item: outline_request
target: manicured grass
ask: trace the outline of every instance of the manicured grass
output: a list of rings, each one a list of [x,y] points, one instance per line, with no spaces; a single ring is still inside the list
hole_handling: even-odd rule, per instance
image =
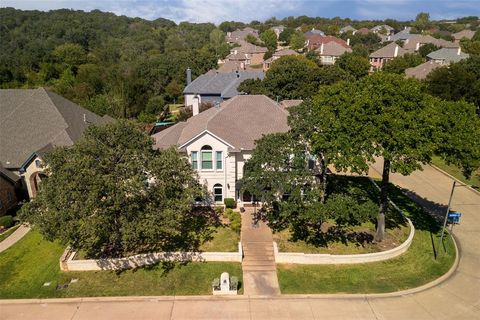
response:
[[[407,240],[410,229],[406,223],[393,228],[387,228],[386,232],[388,240],[388,247],[383,249],[382,244],[377,244],[372,242],[363,244],[337,241],[329,243],[328,246],[323,246],[311,244],[301,240],[293,241],[289,230],[284,230],[273,234],[274,241],[276,241],[280,252],[291,252],[314,253],[334,254],[335,255],[372,253],[387,250],[395,247]],[[367,232],[373,236],[375,229],[375,224],[368,222],[359,226],[351,228],[351,231],[360,232]]]
[[[470,179],[466,179],[463,175],[461,169],[457,167],[454,165],[448,165],[439,157],[436,156],[432,158],[432,163],[439,168],[453,176],[459,180],[465,183],[470,185],[474,185],[480,187],[480,171],[477,170],[477,171],[473,173],[471,178]]]
[[[0,235],[0,242],[7,238],[10,235],[20,226],[18,225],[11,227],[10,229],[5,232],[1,234]]]
[[[129,270],[118,273],[110,271],[70,272],[60,272],[59,267],[59,258],[65,248],[61,244],[45,241],[37,231],[30,231],[25,237],[12,247],[0,254],[0,298],[39,298],[62,297],[105,296],[134,295],[198,295],[211,294],[211,283],[214,278],[219,277],[222,272],[226,271],[242,280],[241,264],[237,263],[216,263],[212,262],[204,263],[189,263],[185,265],[175,265],[171,270],[165,271],[160,265],[136,270]],[[78,282],[70,284],[68,288],[57,290],[57,286],[69,283],[71,279],[78,279]],[[43,287],[44,282],[51,282],[51,286]]]
[[[282,293],[288,294],[312,293],[377,293],[392,292],[420,286],[438,278],[449,270],[455,259],[455,252],[454,245],[450,236],[446,236],[444,242],[447,252],[443,248],[439,248],[440,227],[420,206],[409,199],[397,188],[391,186],[391,199],[409,216],[416,228],[415,236],[411,246],[407,252],[399,257],[387,261],[362,264],[348,265],[278,265],[277,272]]]
[[[232,230],[228,227],[224,226],[216,227],[213,239],[203,244],[200,248],[202,251],[211,252],[234,252],[238,251],[238,243],[240,240],[240,235]]]

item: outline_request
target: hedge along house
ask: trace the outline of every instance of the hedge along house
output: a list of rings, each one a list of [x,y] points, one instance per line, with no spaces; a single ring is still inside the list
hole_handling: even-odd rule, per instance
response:
[[[82,135],[84,130],[91,124],[103,124],[113,120],[107,116],[101,117],[58,95],[48,91],[43,88],[36,89],[10,89],[0,90],[0,164],[21,180],[22,188],[29,198],[35,197],[40,183],[45,177],[42,157],[56,146],[72,146]]]
[[[239,181],[243,176],[245,162],[250,158],[255,147],[255,141],[270,133],[285,132],[289,130],[287,120],[288,112],[282,105],[263,95],[241,95],[224,102],[216,107],[207,110],[154,135],[155,149],[164,149],[174,145],[186,155],[193,168],[197,171],[200,182],[205,185],[213,195],[215,202],[222,204],[225,198],[233,198],[240,202],[248,202],[252,200],[250,196],[241,194]]]

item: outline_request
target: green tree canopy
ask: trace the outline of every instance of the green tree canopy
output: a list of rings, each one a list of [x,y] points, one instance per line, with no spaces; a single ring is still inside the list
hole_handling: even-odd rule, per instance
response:
[[[350,53],[346,52],[338,60],[337,58],[336,64],[342,69],[348,72],[354,77],[358,79],[367,75],[370,68],[370,64],[368,58],[363,56],[358,55],[354,53]]]
[[[267,48],[270,52],[275,52],[275,51],[277,47],[277,37],[275,33],[272,29],[267,29],[267,30],[263,32],[260,36],[260,38],[263,42]]]
[[[403,74],[407,68],[409,68],[417,66],[423,63],[424,61],[421,55],[417,54],[405,54],[404,56],[398,57],[395,58],[387,62],[383,69],[386,72],[401,74]]]
[[[199,183],[187,160],[180,156],[174,148],[158,152],[153,150],[151,138],[131,123],[121,121],[104,126],[91,126],[85,131],[84,136],[72,147],[67,148],[61,147],[57,148],[45,157],[46,172],[48,176],[41,184],[36,198],[22,208],[21,216],[23,220],[34,224],[47,239],[52,240],[57,239],[77,250],[84,250],[88,256],[93,258],[108,257],[118,257],[141,253],[178,250],[187,251],[196,250],[208,235],[212,216],[210,210],[195,209],[191,206],[195,197],[207,197],[207,193]]]
[[[303,33],[296,31],[290,36],[289,43],[290,47],[295,50],[299,50],[305,47],[305,37]]]

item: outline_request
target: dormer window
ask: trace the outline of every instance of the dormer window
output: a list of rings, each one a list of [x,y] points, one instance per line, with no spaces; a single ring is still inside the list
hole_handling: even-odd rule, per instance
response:
[[[41,168],[42,166],[42,161],[38,159],[36,160],[35,161],[35,165],[37,168]]]

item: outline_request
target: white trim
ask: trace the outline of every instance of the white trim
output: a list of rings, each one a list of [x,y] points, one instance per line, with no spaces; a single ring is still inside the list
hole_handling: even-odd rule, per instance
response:
[[[230,147],[235,149],[235,147],[219,137],[207,130],[202,131],[202,132],[190,139],[179,147],[180,149],[191,143],[193,141],[205,134],[207,133],[221,142],[225,144]]]

